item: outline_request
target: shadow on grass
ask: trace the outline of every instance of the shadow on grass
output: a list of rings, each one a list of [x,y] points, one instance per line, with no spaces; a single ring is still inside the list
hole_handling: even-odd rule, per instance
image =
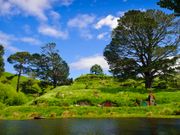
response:
[[[12,76],[7,76],[6,78],[7,80],[11,80],[18,75],[10,75]]]

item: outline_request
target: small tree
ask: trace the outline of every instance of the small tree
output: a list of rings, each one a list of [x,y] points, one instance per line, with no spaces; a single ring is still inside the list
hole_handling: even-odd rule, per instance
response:
[[[92,66],[90,70],[90,73],[93,74],[100,75],[98,74],[103,74],[103,70],[100,65],[96,64]]]
[[[0,77],[4,71],[4,62],[3,58],[4,52],[4,48],[1,44],[0,47]]]
[[[18,76],[17,83],[17,87],[16,89],[18,93],[19,90],[20,78],[22,74],[27,73],[28,68],[26,67],[28,63],[31,56],[29,53],[30,52],[17,52],[17,53],[10,55],[7,60],[8,60],[9,63],[14,64],[14,68],[17,72]]]

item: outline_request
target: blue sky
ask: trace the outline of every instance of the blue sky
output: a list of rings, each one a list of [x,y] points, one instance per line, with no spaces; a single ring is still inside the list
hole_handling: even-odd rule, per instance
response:
[[[7,63],[6,60],[10,55],[18,51],[28,51],[31,53],[40,52],[40,48],[47,43],[51,42],[55,42],[60,52],[60,56],[67,62],[70,67],[70,77],[75,78],[82,74],[89,73],[89,70],[92,65],[97,64],[101,65],[106,73],[108,73],[108,66],[107,62],[103,59],[103,51],[106,45],[110,42],[111,38],[111,30],[117,26],[117,19],[121,16],[127,11],[131,9],[138,9],[144,11],[148,9],[160,9],[168,13],[172,13],[169,10],[163,9],[156,5],[157,0],[0,0],[0,42],[5,48],[5,53],[4,57],[5,61],[5,71],[15,73],[13,66]]]

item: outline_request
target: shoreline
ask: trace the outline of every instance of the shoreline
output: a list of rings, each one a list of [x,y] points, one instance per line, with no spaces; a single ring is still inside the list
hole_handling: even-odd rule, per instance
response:
[[[118,118],[160,118],[167,119],[171,118],[176,119],[180,119],[180,115],[174,114],[173,110],[170,110],[173,108],[167,108],[163,110],[162,109],[166,106],[162,106],[142,107],[101,107],[103,108],[97,107],[89,107],[85,106],[81,107],[67,107],[51,106],[45,107],[31,106],[10,106],[0,111],[0,120],[32,120],[36,118],[34,117],[39,117],[39,119],[45,119],[43,120],[50,119],[55,119],[76,118],[80,119],[93,118],[97,119],[106,118],[111,118],[109,119]],[[179,108],[175,108],[176,110]],[[171,111],[173,112],[168,112]]]

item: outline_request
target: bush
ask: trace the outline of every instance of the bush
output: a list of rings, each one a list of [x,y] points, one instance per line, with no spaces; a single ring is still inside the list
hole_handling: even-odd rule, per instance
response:
[[[0,102],[0,110],[4,109],[5,107],[5,105],[4,104]]]
[[[6,102],[6,104],[11,106],[16,105],[21,105],[26,103],[27,101],[27,100],[26,96],[22,93],[18,93],[16,94],[12,97],[7,99]]]
[[[7,84],[5,85],[1,83],[0,84],[0,102],[1,102],[8,105],[20,105],[26,103],[27,99],[25,95],[22,93],[20,92],[18,93],[12,88],[13,87]]]
[[[138,82],[132,79],[129,79],[125,81],[120,84],[120,86],[127,87],[134,87],[135,88],[138,84],[136,83]]]
[[[21,84],[22,90],[21,91],[26,94],[36,94],[39,93],[37,94],[42,93],[42,90],[37,83],[38,82],[33,81],[35,80],[30,79],[29,80],[24,82]]]
[[[5,85],[1,83],[0,84],[0,102],[5,103],[7,99],[12,98],[16,93],[16,92],[11,86],[7,84]]]
[[[157,81],[159,82],[155,82],[153,88],[160,89],[165,89],[169,86],[167,86],[167,82],[165,81]]]

